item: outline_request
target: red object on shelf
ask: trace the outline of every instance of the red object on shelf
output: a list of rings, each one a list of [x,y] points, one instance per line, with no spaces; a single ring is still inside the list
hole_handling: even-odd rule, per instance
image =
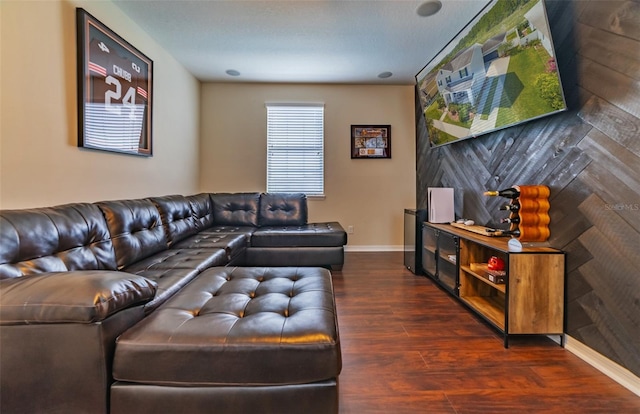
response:
[[[488,269],[491,270],[497,271],[504,270],[505,266],[505,264],[504,260],[496,256],[493,256],[489,259],[488,264]]]

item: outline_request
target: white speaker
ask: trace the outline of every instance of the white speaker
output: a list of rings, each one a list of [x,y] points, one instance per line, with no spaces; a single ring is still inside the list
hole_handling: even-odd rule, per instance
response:
[[[454,192],[453,188],[429,187],[428,190],[428,221],[432,223],[450,223],[455,221],[454,202]]]

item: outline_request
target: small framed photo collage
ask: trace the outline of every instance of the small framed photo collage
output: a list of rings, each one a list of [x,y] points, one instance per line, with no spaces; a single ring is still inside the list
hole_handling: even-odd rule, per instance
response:
[[[391,125],[351,125],[351,159],[360,159],[391,158]]]

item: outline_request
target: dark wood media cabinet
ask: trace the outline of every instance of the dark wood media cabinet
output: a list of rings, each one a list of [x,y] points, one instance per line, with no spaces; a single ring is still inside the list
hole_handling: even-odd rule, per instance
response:
[[[525,243],[521,252],[509,251],[507,237],[489,237],[477,234],[445,224],[437,224],[425,222],[422,228],[422,263],[424,272],[474,312],[492,325],[504,335],[504,346],[508,347],[509,335],[560,335],[560,345],[564,347],[564,322],[565,258],[564,252],[548,247],[533,247]],[[505,261],[505,284],[499,284],[491,282],[483,266],[493,255]]]

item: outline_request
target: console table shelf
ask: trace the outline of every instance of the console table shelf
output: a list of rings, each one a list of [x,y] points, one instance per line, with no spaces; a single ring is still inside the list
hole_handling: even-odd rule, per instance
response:
[[[494,324],[499,330],[504,330],[504,301],[494,297],[472,296],[466,296],[459,299]]]
[[[424,272],[445,288],[469,308],[504,334],[504,346],[508,348],[508,338],[512,335],[558,335],[563,346],[564,317],[565,257],[563,252],[546,246],[525,245],[520,253],[509,251],[507,238],[490,237],[477,234],[445,224],[425,223],[423,225],[423,264],[433,263]],[[505,261],[505,283],[493,283],[483,266],[493,255]]]
[[[470,275],[479,279],[484,283],[489,285],[490,286],[503,293],[506,293],[506,285],[504,284],[496,284],[492,282],[485,277],[475,272],[468,266],[461,266],[460,268],[461,272],[464,272]]]

